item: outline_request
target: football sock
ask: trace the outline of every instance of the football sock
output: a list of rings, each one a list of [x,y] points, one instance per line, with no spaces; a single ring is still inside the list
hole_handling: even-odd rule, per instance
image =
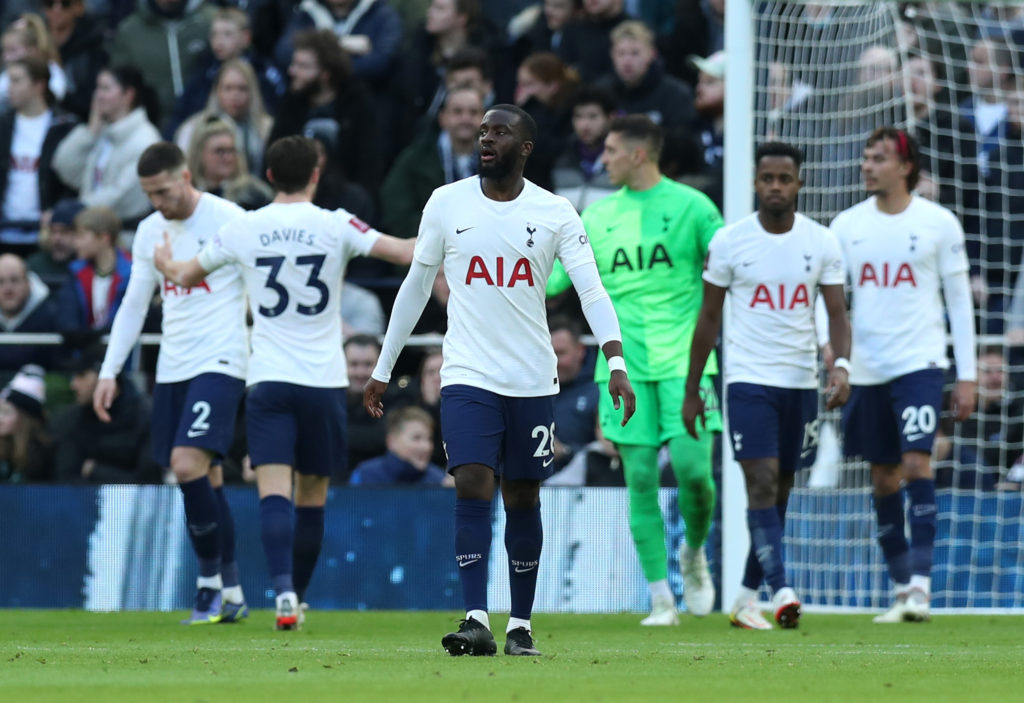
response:
[[[294,591],[292,571],[292,552],[294,540],[294,522],[292,501],[280,495],[269,495],[260,499],[261,536],[272,585],[277,595]]]
[[[221,573],[224,588],[232,588],[240,585],[239,571],[235,555],[235,526],[232,513],[226,498],[223,486],[214,489],[218,505],[218,519],[220,538]]]
[[[907,584],[910,579],[910,552],[905,533],[904,500],[902,490],[886,496],[874,496],[874,502],[877,520],[878,541],[887,564],[891,580],[897,584]]]
[[[629,496],[629,525],[643,573],[648,583],[667,578],[667,558],[664,522],[658,498],[660,482],[657,456],[658,448],[638,445],[619,445]]]
[[[218,505],[216,496],[207,475],[197,479],[179,484],[183,495],[184,509],[190,539],[199,562],[199,575],[204,578],[220,574],[221,560],[220,534],[218,528]]]
[[[751,544],[746,563],[744,573],[742,580],[742,587],[755,592],[755,597],[763,578],[763,572],[755,550],[753,544]],[[780,530],[784,536],[785,517],[786,505],[776,505],[776,510],[779,516],[780,526]]]
[[[931,578],[927,576],[919,575],[916,574],[911,576],[909,588],[919,590],[926,594],[930,595]]]
[[[514,617],[510,617],[506,629],[506,634],[517,628],[523,628],[532,633],[531,623],[529,619],[523,619]]]
[[[483,625],[488,629],[490,629],[489,618],[488,614],[486,610],[475,609],[467,611],[466,618],[467,620],[471,619],[475,620]]]
[[[459,567],[459,575],[462,586],[466,611],[480,610],[487,611],[487,585],[489,553],[492,536],[491,523],[491,509],[492,501],[457,498],[455,508],[455,557]]]
[[[539,501],[533,508],[525,509],[506,508],[506,520],[504,540],[507,552],[510,584],[510,617],[529,621],[533,607],[543,541],[543,531]]]
[[[295,507],[295,527],[293,553],[293,579],[296,592],[300,601],[303,601],[321,550],[324,534],[324,507],[317,506]]]
[[[933,479],[917,479],[905,484],[909,498],[910,548],[910,569],[912,575],[929,576],[932,568],[933,549],[936,532],[936,509],[935,484]]]
[[[714,434],[706,431],[698,441],[686,434],[671,438],[668,443],[671,462],[678,484],[678,500],[679,510],[685,524],[684,538],[691,549],[698,549],[703,545],[710,530],[716,498],[716,491],[712,471],[712,457]]]
[[[670,587],[667,578],[649,584],[649,586],[652,602],[656,600],[669,600],[676,601]]]
[[[761,567],[765,580],[774,593],[786,586],[786,578],[784,565],[782,559],[782,528],[778,513],[775,507],[760,509],[748,509],[747,514],[752,546]]]

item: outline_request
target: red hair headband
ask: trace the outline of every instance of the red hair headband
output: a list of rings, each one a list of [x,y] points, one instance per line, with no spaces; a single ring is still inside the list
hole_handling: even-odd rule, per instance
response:
[[[897,147],[898,153],[903,160],[909,160],[909,151],[906,133],[902,130],[897,130]]]

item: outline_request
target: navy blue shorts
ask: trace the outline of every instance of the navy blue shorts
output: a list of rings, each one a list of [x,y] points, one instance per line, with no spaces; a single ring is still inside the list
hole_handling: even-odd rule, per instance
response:
[[[283,464],[291,466],[297,473],[329,477],[335,472],[343,472],[347,463],[346,425],[347,421],[346,392],[344,388],[320,388],[266,380],[250,387],[246,401],[246,431],[251,464],[254,468],[266,464]]]
[[[509,397],[467,385],[453,385],[442,388],[440,405],[442,433],[450,471],[458,466],[473,463],[491,467],[497,475],[510,480],[543,481],[552,475],[554,458],[553,441],[554,435],[553,396],[525,397]]]
[[[904,452],[913,451],[931,453],[940,416],[944,375],[941,369],[927,369],[907,374],[884,384],[865,386],[853,386],[849,401],[843,408],[842,421],[844,436],[844,451],[849,456],[859,456],[871,463],[884,464],[900,464]]]
[[[173,383],[156,384],[153,391],[151,445],[154,459],[163,467],[169,467],[172,448],[180,446],[195,447],[209,451],[217,458],[224,457],[233,441],[239,404],[245,389],[245,381],[223,374],[210,372],[199,375],[192,379]]]
[[[765,458],[778,458],[780,472],[792,473],[813,464],[818,446],[818,392],[814,389],[798,389],[782,388],[749,383],[730,383],[727,388],[729,428],[735,459],[742,460]]]

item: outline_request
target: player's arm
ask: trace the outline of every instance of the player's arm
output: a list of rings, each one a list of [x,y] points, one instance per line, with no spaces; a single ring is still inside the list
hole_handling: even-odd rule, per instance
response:
[[[830,409],[844,405],[850,396],[849,375],[849,362],[851,331],[846,309],[844,288],[842,284],[820,285],[821,299],[826,310],[828,320],[829,342],[834,358],[828,377],[826,388],[826,407]]]
[[[124,296],[113,321],[108,344],[93,397],[93,407],[98,418],[104,422],[110,422],[109,410],[117,394],[116,377],[123,367],[142,330],[152,297],[158,281],[146,257],[134,256],[129,279]]]
[[[369,414],[377,419],[383,416],[383,406],[381,398],[386,390],[392,370],[400,352],[405,345],[429,298],[440,264],[429,265],[414,259],[406,276],[396,296],[391,316],[382,345],[382,349],[376,366],[364,389],[364,406]]]
[[[698,440],[697,419],[700,418],[702,430],[705,426],[704,401],[700,391],[700,384],[707,360],[713,350],[721,326],[722,310],[726,293],[728,289],[705,281],[703,287],[703,300],[697,319],[690,351],[685,393],[682,411],[684,425],[691,436]]]
[[[200,264],[198,256],[185,261],[174,260],[169,236],[165,231],[162,243],[157,244],[154,251],[154,263],[157,269],[164,275],[166,279],[181,287],[190,288],[200,283],[209,272]]]
[[[416,241],[415,239],[403,239],[386,234],[381,234],[377,239],[370,250],[370,256],[401,266],[407,266],[411,264],[413,259],[413,253]]]
[[[592,258],[580,262],[572,268],[567,268],[567,274],[578,293],[583,313],[607,360],[610,372],[608,391],[613,400],[613,405],[616,410],[624,406],[622,423],[624,427],[634,413],[636,402],[634,392],[629,381],[624,360],[620,329],[616,313],[609,297],[601,282],[597,267]]]
[[[974,315],[970,282],[966,271],[942,275],[942,285],[953,342],[953,350],[957,373],[957,381],[954,387],[951,400],[955,420],[965,421],[975,409],[977,389],[976,344],[974,325]]]

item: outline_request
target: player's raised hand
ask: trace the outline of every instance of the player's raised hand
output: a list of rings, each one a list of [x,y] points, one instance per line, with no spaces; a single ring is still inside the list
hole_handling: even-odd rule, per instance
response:
[[[849,398],[851,390],[849,382],[848,372],[845,368],[837,367],[832,367],[829,372],[827,384],[825,389],[826,397],[826,409],[833,409],[841,406],[845,404]]]
[[[387,388],[388,384],[372,378],[371,377],[364,387],[364,406],[369,415],[378,419],[383,416],[383,408],[382,397]]]
[[[623,418],[621,424],[624,427],[635,412],[636,406],[636,398],[630,382],[625,371],[616,370],[611,372],[608,388],[609,393],[613,400],[613,405],[616,410],[623,406]]]
[[[98,418],[105,423],[109,423],[111,418],[108,412],[117,394],[117,385],[114,379],[105,378],[98,380],[97,385],[94,391],[93,402],[93,408]]]
[[[957,380],[952,393],[951,402],[951,407],[956,421],[965,421],[974,411],[976,406],[977,394],[977,383],[972,381]]]
[[[683,422],[688,434],[695,439],[699,439],[697,428],[697,421],[699,417],[702,431],[706,429],[705,405],[703,394],[699,392],[687,392],[684,397],[684,401],[682,410],[683,418]]]

